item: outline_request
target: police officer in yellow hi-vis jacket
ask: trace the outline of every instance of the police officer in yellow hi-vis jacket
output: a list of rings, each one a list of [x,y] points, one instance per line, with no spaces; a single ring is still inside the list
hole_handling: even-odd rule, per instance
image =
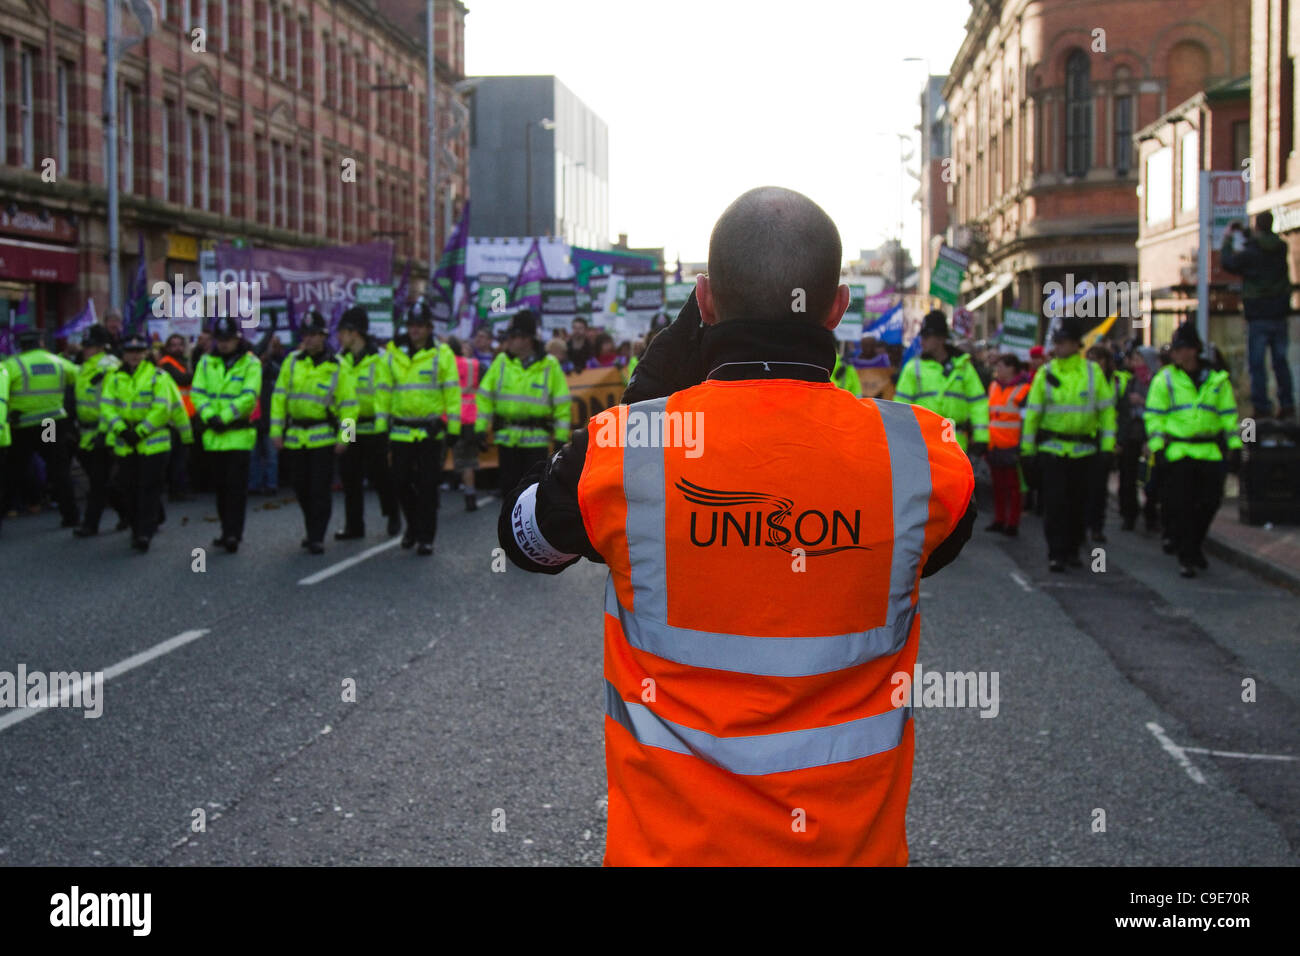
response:
[[[306,536],[300,544],[314,556],[324,553],[323,543],[332,507],[333,455],[345,453],[347,440],[353,438],[357,408],[350,377],[343,375],[337,357],[326,348],[328,324],[319,311],[311,310],[301,328],[301,348],[290,355],[282,365],[272,396],[270,436],[275,447],[284,453],[282,460],[289,471],[297,500],[303,512]]]
[[[171,428],[177,429],[184,444],[192,444],[192,433],[187,413],[175,381],[146,357],[148,342],[141,333],[132,333],[122,342],[123,364],[108,376],[103,390],[101,425],[119,463],[115,480],[132,532],[131,546],[141,552],[146,552],[163,515],[162,497],[171,445]]]
[[[39,454],[45,462],[48,480],[61,514],[63,527],[77,527],[78,512],[71,481],[70,469],[74,443],[74,428],[65,408],[65,390],[75,381],[77,367],[72,363],[43,349],[41,330],[24,330],[18,334],[19,354],[3,360],[9,377],[8,420],[11,444],[7,465],[9,487],[20,487],[24,484],[32,455]]]
[[[1194,577],[1197,569],[1208,568],[1202,545],[1221,500],[1226,451],[1226,469],[1235,471],[1240,465],[1242,445],[1233,390],[1227,372],[1211,369],[1201,361],[1202,343],[1194,324],[1189,321],[1175,329],[1170,346],[1171,363],[1155,375],[1149,386],[1144,417],[1149,451],[1164,465],[1167,533],[1174,542],[1182,577]]]
[[[365,536],[365,508],[364,485],[367,476],[377,493],[383,514],[387,519],[387,534],[392,537],[401,531],[401,514],[393,488],[389,458],[389,421],[392,392],[392,380],[387,355],[368,334],[368,315],[363,307],[355,306],[342,313],[338,329],[341,368],[352,383],[358,405],[355,442],[350,442],[338,465],[344,493],[345,527],[335,533],[335,540],[359,539]]]
[[[78,368],[75,386],[76,411],[80,432],[79,446],[76,457],[87,477],[89,485],[82,523],[73,532],[79,539],[96,535],[104,508],[109,501],[111,471],[114,455],[107,445],[106,436],[101,427],[103,390],[109,375],[121,365],[121,360],[110,352],[111,339],[106,329],[98,324],[87,329],[82,342],[82,363]],[[113,507],[119,511],[119,503],[114,495]]]
[[[562,368],[555,357],[546,353],[537,337],[539,314],[525,308],[514,316],[505,336],[505,347],[495,358],[480,382],[476,415],[476,430],[483,434],[491,424],[499,455],[499,486],[503,494],[508,493],[529,469],[546,458],[552,440],[561,444],[569,439],[571,423],[571,397]]]
[[[408,317],[406,334],[389,343],[386,354],[392,385],[389,430],[394,483],[407,526],[400,545],[406,549],[418,544],[417,555],[431,556],[436,533],[440,475],[444,454],[443,433],[459,437],[461,401],[457,364],[451,350],[432,336],[432,310],[423,302],[413,307]]]

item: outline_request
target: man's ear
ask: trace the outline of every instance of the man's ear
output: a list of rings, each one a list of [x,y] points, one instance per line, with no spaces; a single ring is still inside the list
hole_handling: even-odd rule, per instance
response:
[[[701,317],[702,324],[711,326],[717,323],[717,318],[708,275],[703,273],[696,276],[696,297]]]
[[[829,330],[834,330],[843,318],[850,300],[850,290],[848,284],[840,284],[830,310],[826,318],[823,322],[823,326]]]

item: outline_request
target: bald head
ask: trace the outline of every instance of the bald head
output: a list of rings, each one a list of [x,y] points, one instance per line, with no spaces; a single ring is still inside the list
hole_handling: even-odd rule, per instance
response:
[[[711,232],[708,263],[708,281],[716,322],[742,319],[803,320],[822,325],[837,303],[842,247],[838,230],[825,211],[803,194],[779,187],[762,187],[745,192],[726,209]]]

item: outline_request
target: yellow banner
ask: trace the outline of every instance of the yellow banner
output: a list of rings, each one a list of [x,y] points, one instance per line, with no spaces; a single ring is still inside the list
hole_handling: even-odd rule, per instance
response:
[[[571,373],[566,378],[572,399],[571,419],[573,429],[583,427],[592,416],[620,403],[625,387],[621,368],[601,368]]]
[[[196,237],[173,233],[166,233],[167,249],[166,258],[187,261],[198,261],[198,241]]]

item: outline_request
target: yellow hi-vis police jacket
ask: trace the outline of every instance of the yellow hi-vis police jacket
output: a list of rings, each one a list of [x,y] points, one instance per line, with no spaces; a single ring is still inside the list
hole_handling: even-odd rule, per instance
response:
[[[417,442],[440,433],[444,414],[448,435],[460,436],[461,395],[458,371],[454,355],[449,347],[431,339],[429,345],[411,355],[408,349],[391,342],[387,345],[386,358],[392,381],[392,392],[389,422],[390,441]]]
[[[950,366],[918,355],[904,365],[899,375],[894,399],[926,408],[952,421],[956,427],[958,444],[964,451],[968,446],[968,441],[988,445],[988,408],[986,391],[968,355],[959,354],[951,360]]]
[[[109,374],[104,385],[101,400],[101,427],[116,455],[123,457],[133,454],[154,455],[168,452],[171,448],[170,426],[179,431],[183,444],[191,444],[193,439],[188,415],[178,388],[173,378],[147,359],[143,359],[132,373],[123,365]],[[129,429],[138,438],[133,445],[122,437]]]
[[[109,375],[121,366],[121,360],[109,352],[103,352],[88,359],[78,367],[75,384],[75,403],[80,432],[79,446],[83,450],[90,450],[104,436],[99,424],[103,417],[102,400],[103,390]]]
[[[325,447],[348,440],[346,420],[356,418],[357,405],[350,377],[344,376],[336,356],[325,350],[315,359],[301,348],[290,354],[281,367],[273,393],[269,434],[272,439],[283,438],[286,451]]]
[[[64,401],[66,387],[75,380],[77,366],[66,359],[42,349],[32,349],[7,358],[2,363],[9,373],[10,390],[9,411],[18,413],[16,420],[10,423],[15,428],[37,427],[46,418],[57,421],[67,417]]]
[[[503,447],[537,448],[547,446],[552,439],[560,443],[567,441],[570,435],[571,397],[562,368],[554,356],[533,354],[521,361],[502,351],[496,356],[480,384],[478,392],[476,430],[483,433],[492,424],[497,444]]]
[[[1152,379],[1148,392],[1144,418],[1149,449],[1153,454],[1163,451],[1167,461],[1174,462],[1186,458],[1205,461],[1223,461],[1222,451],[1242,448],[1233,392],[1227,371],[1209,371],[1199,385],[1184,369],[1169,364]]]
[[[382,352],[368,339],[359,359],[346,349],[340,353],[339,359],[344,375],[350,379],[357,402],[356,435],[380,435],[388,432],[391,403],[392,376],[386,352]]]
[[[1114,451],[1116,439],[1116,407],[1113,389],[1098,363],[1086,359],[1081,352],[1066,358],[1054,358],[1035,375],[1026,406],[1021,441],[1022,455],[1031,456],[1040,452],[1061,457],[1075,458]]]

